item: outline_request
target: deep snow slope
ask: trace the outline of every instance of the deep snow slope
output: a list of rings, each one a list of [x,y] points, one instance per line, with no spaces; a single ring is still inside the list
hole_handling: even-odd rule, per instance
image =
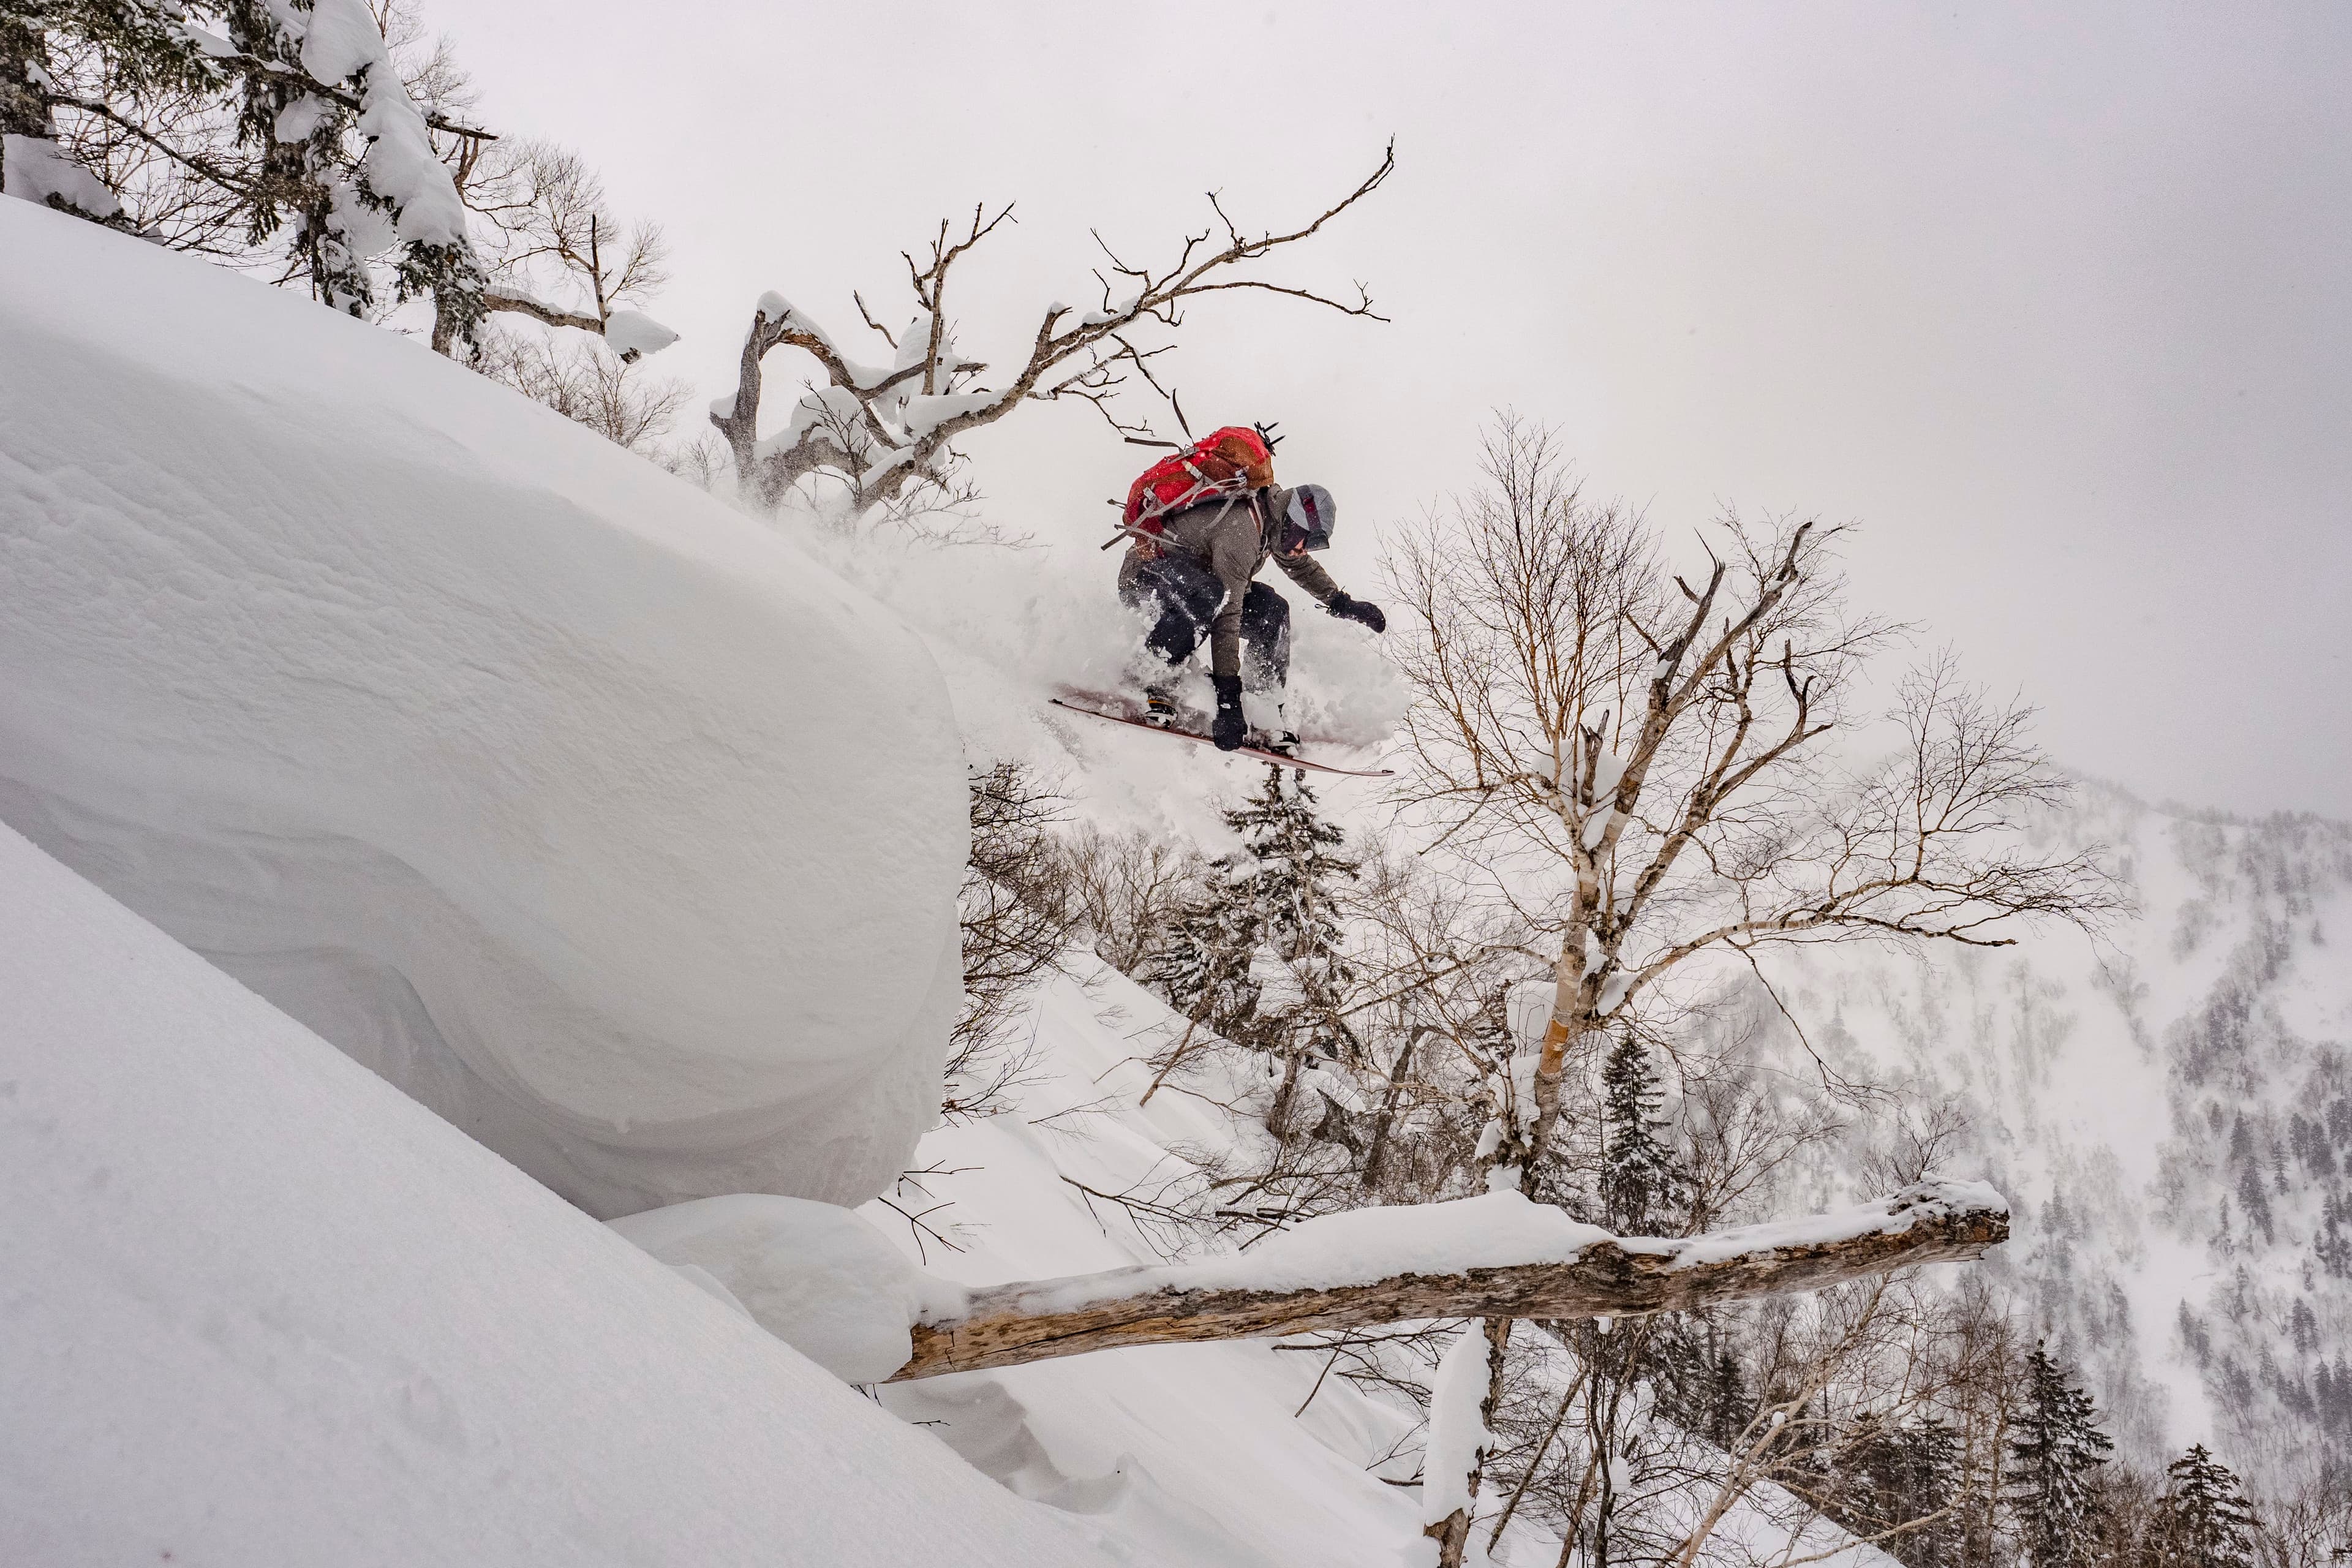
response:
[[[939,1065],[961,987],[953,900],[966,842],[960,746],[938,669],[899,620],[775,534],[576,426],[406,341],[296,297],[23,202],[0,202],[0,817],[418,1099],[583,1206],[607,1216],[702,1194],[759,1190],[856,1203],[880,1189],[936,1112]]]
[[[1318,1385],[1318,1359],[1261,1342],[1133,1348],[882,1388],[882,1402],[1017,1493],[1090,1519],[1123,1539],[1179,1560],[1222,1568],[1291,1568],[1394,1562],[1419,1531],[1418,1494],[1381,1480],[1412,1476],[1418,1446],[1411,1415],[1367,1399],[1338,1377]],[[890,1200],[949,1240],[921,1234],[880,1201],[861,1211],[936,1272],[968,1285],[1046,1278],[1160,1260],[1160,1255],[1114,1204],[1089,1198],[1176,1180],[1189,1152],[1228,1150],[1252,1134],[1215,1106],[1166,1089],[1137,1109],[1150,1076],[1137,1058],[1169,1016],[1160,1002],[1104,966],[1044,986],[1024,1027],[1034,1029],[1036,1076],[1018,1089],[1015,1112],[928,1134],[918,1159],[938,1173],[894,1191]]]
[[[1012,1497],[733,1311],[405,1099],[4,826],[0,830],[0,1562],[51,1568],[158,1562],[242,1568],[462,1564],[1042,1564],[1154,1562],[1070,1516]]]

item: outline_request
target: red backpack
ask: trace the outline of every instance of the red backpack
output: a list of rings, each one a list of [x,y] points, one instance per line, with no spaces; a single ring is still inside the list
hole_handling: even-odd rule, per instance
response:
[[[1160,459],[1134,481],[1123,510],[1124,527],[1156,535],[1162,531],[1164,516],[1206,500],[1235,496],[1273,482],[1272,454],[1268,443],[1254,429],[1244,426],[1222,427],[1190,447]]]

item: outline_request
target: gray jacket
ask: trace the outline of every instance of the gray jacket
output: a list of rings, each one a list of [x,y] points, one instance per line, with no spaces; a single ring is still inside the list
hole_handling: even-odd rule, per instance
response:
[[[1287,488],[1271,487],[1255,494],[1202,503],[1167,516],[1158,549],[1171,554],[1186,554],[1208,565],[1223,584],[1226,594],[1211,625],[1212,669],[1219,676],[1239,675],[1241,605],[1248,586],[1269,559],[1319,604],[1328,604],[1339,589],[1325,570],[1309,556],[1287,557],[1276,553],[1272,545],[1292,495]],[[1129,589],[1152,549],[1137,540],[1122,562],[1118,582],[1122,591]]]

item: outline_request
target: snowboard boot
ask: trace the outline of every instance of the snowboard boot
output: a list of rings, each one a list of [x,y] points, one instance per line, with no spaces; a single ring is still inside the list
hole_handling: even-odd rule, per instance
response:
[[[1286,714],[1286,700],[1278,699],[1274,704],[1275,715],[1272,726],[1260,733],[1262,749],[1285,757],[1296,757],[1299,743],[1297,734],[1289,728]]]
[[[1154,684],[1145,688],[1145,712],[1142,719],[1145,723],[1163,729],[1171,727],[1175,724],[1179,712],[1171,685]]]

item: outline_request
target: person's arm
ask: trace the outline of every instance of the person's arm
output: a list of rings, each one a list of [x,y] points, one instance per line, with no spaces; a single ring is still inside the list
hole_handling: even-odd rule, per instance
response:
[[[1385,616],[1377,605],[1353,598],[1339,589],[1325,569],[1308,556],[1289,557],[1277,553],[1272,558],[1303,589],[1316,597],[1332,616],[1363,624],[1376,633],[1385,633]]]
[[[1277,552],[1271,557],[1279,568],[1296,584],[1318,602],[1328,606],[1339,591],[1335,582],[1324,568],[1309,555],[1287,556]]]

